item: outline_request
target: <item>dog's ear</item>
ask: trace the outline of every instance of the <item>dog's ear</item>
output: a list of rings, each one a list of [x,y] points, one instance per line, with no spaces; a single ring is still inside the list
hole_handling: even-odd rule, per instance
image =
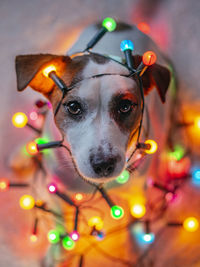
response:
[[[144,73],[141,78],[142,78],[143,87],[144,91],[144,95],[147,95],[155,86],[163,103],[165,102],[165,96],[170,83],[170,71],[165,67],[155,63],[154,65],[148,67],[147,69]],[[133,57],[134,61],[134,67],[136,70],[142,60],[142,56],[136,55]]]
[[[71,61],[70,57],[66,56],[61,56],[49,54],[36,54],[34,55],[21,55],[17,56],[15,61],[17,80],[17,87],[18,91],[23,91],[28,85],[33,89],[46,95],[50,93],[54,85],[54,83],[51,79],[44,76],[42,72],[45,67],[52,64],[56,67],[56,73],[60,76],[62,76],[62,74],[66,68],[66,67]]]

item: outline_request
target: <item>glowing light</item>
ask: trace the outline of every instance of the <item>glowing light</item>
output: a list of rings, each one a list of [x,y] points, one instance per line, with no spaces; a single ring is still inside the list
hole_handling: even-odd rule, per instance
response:
[[[95,229],[100,231],[103,227],[104,224],[102,219],[101,218],[97,216],[94,216],[90,218],[88,222],[88,225],[91,227],[95,227]]]
[[[60,236],[58,231],[56,230],[51,230],[49,231],[47,236],[50,243],[55,244],[59,242],[60,240]]]
[[[157,59],[157,58],[156,54],[152,51],[148,51],[144,53],[142,58],[144,65],[149,66],[153,65],[156,61]]]
[[[146,211],[146,209],[144,205],[142,204],[134,204],[131,208],[131,213],[133,217],[137,218],[141,218],[145,215]]]
[[[30,237],[30,241],[34,243],[37,242],[38,239],[36,235],[34,234],[33,233]]]
[[[53,65],[49,65],[51,66],[47,66],[43,71],[43,75],[48,78],[50,73],[53,71],[57,72],[56,71],[56,67]]]
[[[132,42],[133,41],[128,40],[124,40],[122,41],[120,46],[121,50],[121,51],[125,52],[123,51],[129,50],[133,51],[134,50],[134,46]]]
[[[36,120],[38,119],[38,115],[36,111],[32,111],[29,116],[31,120],[35,121]]]
[[[177,161],[173,159],[170,159],[167,164],[167,167],[168,173],[171,177],[175,179],[175,178],[179,178],[187,176],[188,172],[189,174],[191,164],[190,159],[187,157],[185,157],[178,161]]]
[[[155,238],[155,235],[152,233],[147,233],[143,235],[143,239],[145,243],[149,243],[148,244],[153,242]]]
[[[34,155],[38,153],[37,145],[36,142],[32,141],[28,143],[27,143],[26,147],[26,151],[31,155]]]
[[[51,193],[56,193],[57,189],[57,188],[56,184],[52,183],[48,185],[48,191]]]
[[[9,187],[9,183],[8,180],[4,179],[0,179],[0,191],[7,191]]]
[[[124,211],[122,207],[118,206],[114,205],[116,206],[112,206],[111,211],[111,216],[115,219],[121,219],[123,217],[124,213]]]
[[[44,205],[44,201],[43,201],[39,199],[37,200],[36,200],[35,204],[39,207],[40,207]]]
[[[199,228],[199,224],[198,220],[194,217],[190,217],[186,219],[185,219],[183,223],[183,226],[186,231],[190,232],[194,232]]]
[[[68,236],[67,236],[63,238],[62,243],[63,247],[67,250],[72,250],[75,246],[75,242]]]
[[[116,180],[119,184],[123,184],[127,182],[129,179],[130,175],[128,171],[126,170],[124,170],[121,174],[121,175],[116,178]]]
[[[200,116],[196,117],[194,121],[194,125],[195,129],[199,131],[200,129]]]
[[[173,152],[169,152],[169,157],[178,161],[182,159],[185,153],[185,151],[183,147],[179,145],[177,145],[174,147],[174,151]]]
[[[104,232],[101,231],[97,233],[99,234],[96,235],[96,239],[99,241],[103,240],[105,236]]]
[[[70,235],[71,239],[74,241],[78,241],[80,237],[79,233],[77,231],[73,231]]]
[[[75,195],[75,200],[79,201],[83,200],[83,194],[82,193],[78,193],[76,194]]]
[[[150,149],[146,149],[145,152],[148,154],[152,154],[156,152],[157,150],[157,143],[155,141],[151,140],[147,140],[146,139],[145,144],[149,144],[150,145]]]
[[[33,197],[30,195],[23,195],[20,199],[19,203],[22,209],[28,210],[32,209],[35,205],[35,201]]]
[[[141,31],[146,34],[149,34],[150,32],[150,26],[145,22],[141,22],[137,24],[137,28]]]
[[[102,25],[104,27],[110,32],[114,31],[117,25],[114,19],[109,17],[107,18],[106,18],[103,20]]]
[[[200,186],[200,168],[194,167],[196,168],[193,168],[191,173],[192,175],[192,183],[196,185]]]
[[[28,123],[28,119],[25,113],[21,112],[18,112],[14,114],[12,118],[12,122],[15,127],[19,128],[23,128]]]

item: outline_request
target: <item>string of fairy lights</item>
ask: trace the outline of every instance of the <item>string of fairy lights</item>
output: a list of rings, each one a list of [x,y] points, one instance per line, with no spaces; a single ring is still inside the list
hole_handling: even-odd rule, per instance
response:
[[[153,233],[151,229],[151,224],[157,220],[162,218],[176,196],[177,192],[186,181],[191,180],[194,185],[200,186],[200,166],[192,166],[187,155],[187,149],[177,143],[173,149],[166,152],[167,166],[167,174],[171,179],[168,184],[161,184],[151,178],[147,178],[146,188],[156,188],[163,193],[161,198],[157,201],[159,204],[156,210],[147,203],[143,201],[136,199],[130,207],[130,212],[132,219],[127,223],[106,231],[104,231],[104,221],[103,216],[93,216],[88,219],[87,226],[90,230],[90,235],[95,237],[97,242],[109,237],[109,235],[128,229],[132,226],[132,233],[134,238],[141,247],[152,244],[158,236]],[[47,239],[52,245],[57,244],[61,244],[64,249],[68,251],[74,251],[77,243],[81,239],[84,233],[79,232],[79,224],[83,219],[82,214],[87,206],[84,204],[89,203],[92,210],[93,202],[98,193],[101,199],[105,199],[105,204],[110,208],[110,215],[113,220],[119,220],[123,218],[124,214],[124,208],[114,203],[106,189],[102,186],[93,185],[94,189],[93,193],[89,199],[85,199],[84,193],[78,192],[73,195],[63,192],[55,182],[50,182],[47,187],[50,196],[54,195],[74,210],[73,228],[69,233],[68,231],[60,232],[59,229],[51,229],[47,234]],[[36,176],[41,170],[44,178],[48,175],[43,166],[43,154],[48,152],[51,148],[67,148],[63,145],[63,141],[49,141],[43,134],[43,128],[45,119],[47,114],[51,109],[51,103],[39,99],[35,104],[35,109],[30,112],[29,116],[22,112],[18,112],[13,115],[12,120],[13,125],[18,128],[28,127],[36,134],[35,138],[26,144],[24,152],[27,156],[31,156],[37,166],[35,173]],[[39,210],[46,214],[50,214],[54,217],[55,221],[60,218],[63,219],[64,215],[48,208],[48,203],[39,198],[35,199],[31,194],[21,195],[19,202],[20,207],[25,210]],[[88,44],[84,52],[88,52],[103,36],[108,31],[112,31],[116,28],[116,24],[114,20],[110,18],[106,18],[103,22],[100,30]],[[186,218],[182,221],[167,221],[165,227],[182,227],[189,232],[193,232],[197,231],[199,227],[199,223],[198,219],[192,216]],[[46,66],[43,72],[44,76],[48,79],[52,79],[61,90],[65,94],[68,89],[62,79],[57,75],[55,66]],[[121,44],[121,49],[124,53],[127,67],[131,74],[133,70],[132,53],[134,47],[133,43],[129,40],[124,40]],[[156,62],[156,54],[150,50],[143,54],[143,60],[135,72],[142,76],[148,67]],[[141,151],[141,157],[157,152],[157,143],[153,140],[147,140],[143,143],[139,142],[139,134],[138,139],[137,150]],[[13,188],[31,188],[33,183],[11,182],[7,179],[0,179],[0,180],[0,192],[6,191]],[[177,122],[177,127],[184,129],[187,127],[192,127],[200,133],[200,116],[196,116],[191,122]],[[129,182],[130,178],[132,162],[122,174],[116,178],[116,183],[122,185]],[[30,234],[30,242],[36,243],[38,239],[39,218],[36,215]],[[97,244],[92,243],[92,247],[96,248],[102,256],[107,257],[114,261],[120,261],[128,266],[135,266],[132,261],[124,261],[118,258],[114,258],[110,255],[99,248]],[[147,212],[147,206],[156,216],[150,220],[144,219]],[[79,267],[84,265],[84,251],[80,256]],[[104,206],[100,210],[104,213]],[[90,247],[85,252],[89,253]]]

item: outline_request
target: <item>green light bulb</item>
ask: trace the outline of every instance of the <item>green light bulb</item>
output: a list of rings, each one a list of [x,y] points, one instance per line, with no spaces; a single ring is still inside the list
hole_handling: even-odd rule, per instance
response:
[[[102,26],[108,30],[110,32],[114,31],[117,25],[114,19],[112,18],[108,18],[110,17],[106,18],[105,18],[102,23]]]
[[[116,180],[119,184],[123,184],[127,182],[129,179],[130,175],[128,171],[126,170],[124,170],[121,174],[121,175],[116,178]]]
[[[50,243],[55,244],[59,242],[60,240],[60,236],[58,231],[56,230],[50,230],[48,233],[48,239]]]
[[[67,250],[71,250],[75,247],[75,243],[69,236],[65,236],[62,241],[62,243],[63,247]]]
[[[179,145],[177,145],[174,147],[174,151],[169,153],[169,156],[173,158],[178,161],[182,159],[185,153],[185,151],[183,147]]]
[[[116,206],[112,206],[111,211],[111,216],[115,219],[119,219],[123,217],[124,213],[123,207],[122,209],[120,206],[114,205]]]

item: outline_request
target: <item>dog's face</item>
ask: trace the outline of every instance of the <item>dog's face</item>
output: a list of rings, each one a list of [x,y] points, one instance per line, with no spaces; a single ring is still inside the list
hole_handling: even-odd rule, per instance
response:
[[[93,182],[105,182],[117,177],[122,172],[126,165],[126,158],[130,143],[134,146],[142,114],[142,98],[137,77],[129,78],[124,76],[130,73],[125,67],[111,60],[106,59],[100,56],[84,56],[75,58],[71,60],[69,57],[58,57],[47,55],[37,55],[38,59],[33,59],[34,56],[21,56],[17,57],[16,67],[18,78],[18,90],[23,90],[29,83],[32,88],[45,94],[50,100],[55,111],[62,96],[60,89],[55,86],[52,81],[42,75],[42,69],[49,63],[54,62],[58,69],[58,73],[68,86],[75,83],[74,87],[65,97],[55,118],[56,125],[64,136],[69,144],[77,170],[83,178]],[[146,74],[143,80],[144,86],[144,90],[148,91],[152,85],[161,84],[158,90],[163,102],[169,82],[169,72],[158,64],[157,67]],[[134,61],[137,66],[140,62],[142,58],[136,56]],[[104,75],[94,78],[90,78],[91,76],[108,73],[112,75]],[[160,76],[165,76],[163,83],[159,81]],[[29,71],[27,75],[27,63]]]

